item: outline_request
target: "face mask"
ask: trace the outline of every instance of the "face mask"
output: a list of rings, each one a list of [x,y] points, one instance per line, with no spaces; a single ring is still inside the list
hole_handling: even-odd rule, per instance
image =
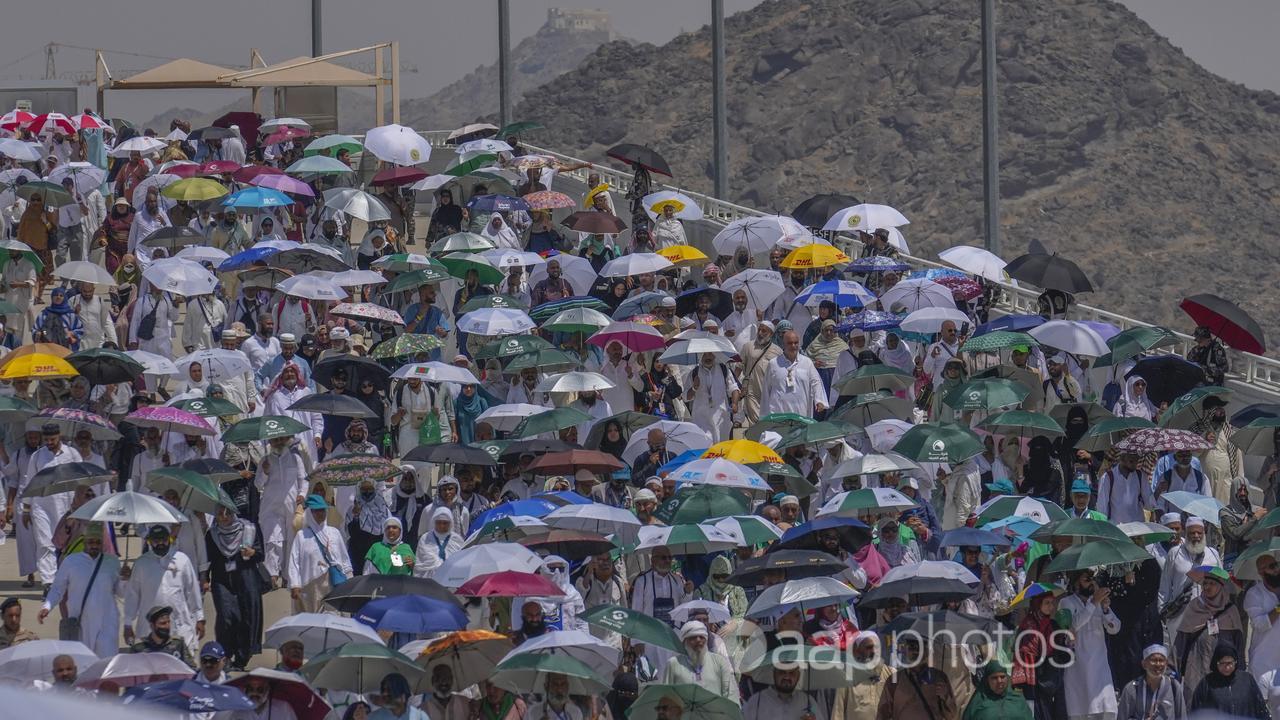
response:
[[[131,273],[135,271],[136,267],[136,266],[129,264],[131,265],[125,265],[123,270],[127,273]]]
[[[546,624],[544,619],[541,619],[535,622],[525,621],[523,625],[526,635],[536,635],[540,634],[546,630]]]
[[[169,549],[169,544],[165,543],[153,543],[152,546],[153,553],[158,556],[162,556],[166,555]]]
[[[171,628],[165,628],[153,627],[153,631],[156,637],[162,641],[166,641],[170,638],[171,632]]]

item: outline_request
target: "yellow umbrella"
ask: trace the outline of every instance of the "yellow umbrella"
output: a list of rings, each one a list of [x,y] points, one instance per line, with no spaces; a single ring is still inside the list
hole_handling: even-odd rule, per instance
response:
[[[677,214],[687,207],[685,203],[676,198],[668,198],[657,202],[650,206],[650,211],[655,214],[661,214],[668,205],[672,208],[673,214]]]
[[[802,246],[790,252],[781,263],[781,267],[791,269],[823,268],[851,261],[849,257],[832,245],[814,244]]]
[[[229,192],[227,188],[217,181],[208,178],[193,177],[177,180],[161,190],[161,195],[171,199],[196,202],[213,199],[227,195]]]
[[[42,342],[22,345],[0,358],[0,373],[9,364],[18,358],[38,353],[50,355],[60,358],[66,358],[71,352],[68,348],[52,343]]]
[[[744,439],[736,439],[718,443],[712,446],[703,454],[702,458],[722,458],[742,464],[751,464],[763,462],[782,463],[783,459],[773,450],[767,446],[758,442]]]
[[[66,361],[54,355],[42,353],[33,353],[24,355],[6,363],[0,373],[0,379],[33,378],[51,378],[70,377],[78,375],[78,371]]]
[[[596,196],[609,190],[609,186],[607,183],[603,183],[592,188],[588,193],[584,199],[584,208],[592,208],[594,200]]]
[[[694,247],[687,245],[673,245],[658,250],[657,253],[670,261],[674,264],[704,260],[709,259],[706,254]]]

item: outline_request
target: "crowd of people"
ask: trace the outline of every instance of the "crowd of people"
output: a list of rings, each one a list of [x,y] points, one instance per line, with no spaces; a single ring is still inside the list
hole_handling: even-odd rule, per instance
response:
[[[202,707],[225,718],[500,720],[795,717],[807,720],[1181,719],[1203,709],[1254,719],[1280,714],[1280,415],[1269,405],[1228,413],[1229,351],[1208,326],[1197,326],[1186,358],[1159,352],[1178,340],[1170,330],[1075,322],[1074,287],[1044,287],[1039,315],[1001,315],[1002,259],[924,268],[908,255],[896,210],[858,203],[837,213],[840,235],[823,219],[758,216],[712,228],[689,195],[655,188],[651,158],[629,158],[631,182],[604,183],[597,169],[521,146],[532,126],[467,126],[449,139],[458,156],[438,175],[425,171],[432,147],[406,128],[316,137],[300,119],[196,130],[176,119],[166,135],[81,116],[14,112],[1,117],[0,228],[4,298],[0,364],[4,529],[15,541],[22,592],[0,604],[0,681],[167,703],[152,682],[183,679],[237,688]],[[67,642],[40,656],[33,622]],[[271,593],[287,594],[290,613],[268,618]],[[146,671],[128,670],[128,654],[148,658]],[[20,599],[42,598],[33,620]]]

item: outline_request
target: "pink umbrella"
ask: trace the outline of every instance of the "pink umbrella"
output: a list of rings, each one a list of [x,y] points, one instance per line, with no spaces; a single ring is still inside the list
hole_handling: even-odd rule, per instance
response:
[[[532,573],[513,571],[501,571],[477,576],[469,580],[456,590],[456,594],[465,597],[559,597],[564,595],[564,591],[546,577]]]
[[[200,175],[219,175],[229,173],[233,173],[241,168],[240,164],[227,160],[214,160],[206,163],[200,166]]]
[[[181,178],[189,178],[194,177],[199,173],[201,166],[194,163],[185,163],[181,164],[173,164],[163,172],[175,175]]]
[[[308,184],[290,176],[282,174],[260,174],[250,180],[250,184],[277,190],[282,192],[310,197],[315,197],[315,192]]]
[[[61,113],[53,112],[35,116],[28,124],[27,128],[34,135],[38,135],[47,130],[53,130],[68,135],[73,135],[78,130],[71,118]]]
[[[302,128],[284,126],[260,142],[261,145],[270,145],[287,141],[299,138],[309,137],[311,134],[309,130]]]
[[[636,322],[614,322],[593,335],[588,339],[589,343],[605,348],[612,342],[617,342],[631,352],[645,352],[665,348],[665,341],[663,335],[652,326]]]
[[[246,165],[237,170],[233,174],[233,179],[242,183],[251,183],[253,179],[261,175],[283,175],[283,171],[273,167],[261,165]]]
[[[217,433],[205,419],[192,413],[177,408],[165,406],[146,406],[126,416],[125,421],[129,422],[138,427],[154,427],[163,431],[176,432],[186,435],[200,435],[211,436]]]

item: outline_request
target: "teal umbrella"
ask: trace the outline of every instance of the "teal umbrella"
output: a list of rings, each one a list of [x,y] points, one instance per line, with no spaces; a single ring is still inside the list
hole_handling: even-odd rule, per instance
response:
[[[799,445],[812,445],[839,439],[843,439],[858,431],[857,427],[849,423],[836,420],[829,420],[801,426],[784,435],[782,440],[776,445],[776,451]]]
[[[1130,433],[1143,429],[1157,427],[1151,421],[1137,417],[1118,417],[1105,419],[1091,426],[1076,443],[1076,448],[1092,452],[1101,452],[1110,448]]]
[[[1031,335],[1022,332],[1006,331],[993,331],[970,339],[959,349],[963,352],[989,352],[1019,346],[1034,347],[1040,345]]]
[[[1132,358],[1153,349],[1175,345],[1179,342],[1178,336],[1169,329],[1159,326],[1140,326],[1127,329],[1107,339],[1106,343],[1112,351],[1100,357],[1094,362],[1095,367],[1111,366]]]
[[[550,342],[538,336],[532,335],[511,335],[487,344],[476,353],[476,360],[482,360],[493,358],[508,358],[534,351],[553,348]]]
[[[743,716],[740,706],[729,699],[711,692],[698,685],[692,684],[669,685],[659,684],[648,684],[626,711],[626,720],[652,720],[659,715],[659,706],[677,710],[662,710],[667,718],[677,717],[681,720],[742,720]]]
[[[831,419],[847,422],[862,428],[883,420],[903,420],[910,417],[913,405],[907,400],[894,396],[886,389],[856,396],[837,408]]]
[[[533,351],[514,356],[507,364],[503,371],[504,374],[518,374],[526,368],[534,368],[543,373],[552,373],[570,371],[578,368],[582,364],[580,359],[560,349],[551,348]]]
[[[451,279],[449,273],[443,269],[432,266],[399,275],[390,283],[383,288],[383,295],[409,289],[416,289],[423,285],[438,283]]]
[[[1232,394],[1231,390],[1218,386],[1202,386],[1194,389],[1176,398],[1160,416],[1159,425],[1164,428],[1181,429],[1188,429],[1205,418],[1206,413],[1203,408],[1203,404],[1206,399],[1212,397],[1224,398]]]
[[[904,390],[913,386],[914,378],[911,374],[892,366],[881,364],[866,365],[836,380],[834,384],[840,394],[851,395],[874,392],[882,390]]]
[[[641,643],[658,647],[678,653],[684,653],[684,647],[670,625],[647,614],[639,611],[613,604],[602,604],[590,608],[579,617],[591,626],[618,633],[627,637],[634,643]]]
[[[559,407],[527,417],[516,426],[511,435],[514,438],[523,438],[544,433],[553,433],[565,428],[571,427],[592,420],[588,414],[572,407]]]
[[[987,410],[1018,405],[1029,395],[1030,391],[1024,384],[1012,380],[1001,378],[984,378],[965,383],[955,388],[942,398],[944,403],[957,410]]]
[[[261,417],[249,418],[238,422],[222,434],[223,443],[237,443],[264,440],[280,437],[291,437],[310,430],[310,427],[290,417],[274,415],[266,415]]]
[[[1056,437],[1065,435],[1065,431],[1057,421],[1047,415],[1041,413],[1022,410],[1010,410],[990,416],[981,422],[979,426],[994,434],[1017,435],[1021,437],[1040,435],[1050,437]]]
[[[1253,455],[1267,456],[1275,454],[1277,450],[1275,439],[1276,432],[1280,427],[1280,418],[1274,417],[1261,417],[1253,420],[1230,436],[1229,442],[1246,454]]]
[[[921,462],[959,463],[983,452],[984,448],[980,439],[973,433],[959,425],[951,424],[923,423],[911,427],[900,439],[894,447],[893,451],[907,458]]]
[[[1057,555],[1043,570],[1043,574],[1077,571],[1131,563],[1140,563],[1150,559],[1150,555],[1142,548],[1138,547],[1126,537],[1124,541],[1101,539],[1070,547]]]
[[[810,417],[793,413],[772,413],[762,417],[755,423],[747,429],[744,435],[748,438],[759,438],[765,431],[772,431],[784,435],[802,426],[816,423],[817,421]]]
[[[711,518],[747,514],[750,510],[750,501],[743,493],[728,488],[706,485],[683,487],[674,496],[664,501],[655,512],[655,517],[669,525],[698,523]]]

